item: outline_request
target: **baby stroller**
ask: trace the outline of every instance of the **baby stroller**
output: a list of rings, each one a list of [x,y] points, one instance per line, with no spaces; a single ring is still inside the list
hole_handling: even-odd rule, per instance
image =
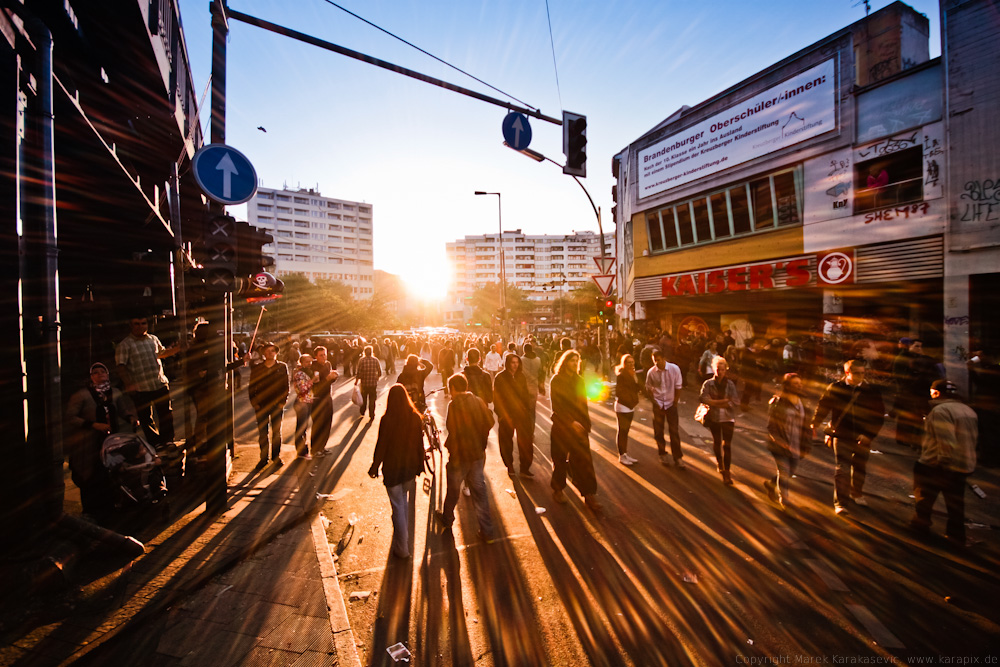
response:
[[[138,433],[119,433],[108,436],[103,442],[101,450],[101,460],[109,472],[113,484],[120,489],[118,505],[122,506],[127,504],[142,505],[157,503],[163,498],[166,492],[165,480],[160,466],[161,461],[153,447]]]

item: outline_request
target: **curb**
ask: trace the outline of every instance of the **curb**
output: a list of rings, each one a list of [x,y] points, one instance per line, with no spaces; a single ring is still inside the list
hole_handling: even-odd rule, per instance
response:
[[[346,667],[361,667],[362,663],[358,654],[356,640],[347,613],[335,563],[323,523],[324,517],[318,512],[311,522],[311,530],[316,553],[319,561],[323,586],[329,612],[329,617],[338,663]]]

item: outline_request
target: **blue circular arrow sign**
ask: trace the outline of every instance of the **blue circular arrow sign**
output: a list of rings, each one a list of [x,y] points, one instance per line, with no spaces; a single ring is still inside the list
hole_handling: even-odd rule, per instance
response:
[[[233,148],[223,144],[209,144],[198,150],[192,160],[192,170],[196,181],[205,194],[217,202],[229,205],[242,203],[251,199],[257,191],[257,176],[252,164],[243,154]]]
[[[508,145],[515,150],[523,150],[529,146],[532,136],[530,125],[526,116],[518,112],[512,112],[507,114],[503,121],[502,126],[503,137]]]

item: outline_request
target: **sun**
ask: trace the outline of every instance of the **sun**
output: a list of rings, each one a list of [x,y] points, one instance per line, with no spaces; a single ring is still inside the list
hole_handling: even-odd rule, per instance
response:
[[[408,266],[401,270],[399,275],[404,283],[409,294],[414,297],[422,300],[437,301],[445,300],[451,280],[451,270],[450,263],[446,261],[429,261],[425,260],[414,266]]]

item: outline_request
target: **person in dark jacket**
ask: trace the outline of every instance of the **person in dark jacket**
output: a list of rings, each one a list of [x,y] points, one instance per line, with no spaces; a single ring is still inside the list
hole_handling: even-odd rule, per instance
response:
[[[311,366],[315,378],[312,389],[314,398],[311,409],[312,430],[311,437],[311,448],[313,456],[321,457],[325,455],[325,449],[331,429],[333,412],[331,388],[333,383],[339,376],[328,360],[328,352],[326,347],[320,346],[314,349],[315,359]]]
[[[628,467],[639,461],[628,454],[629,430],[634,417],[634,409],[638,405],[640,388],[636,371],[634,358],[629,354],[623,354],[615,370],[616,378],[616,399],[614,408],[617,420],[617,443],[620,463]]]
[[[454,513],[461,491],[462,481],[466,483],[476,509],[481,538],[490,543],[494,538],[493,526],[484,475],[485,453],[489,433],[494,423],[493,415],[482,399],[469,392],[468,381],[463,374],[455,374],[448,381],[451,398],[446,419],[447,437],[445,443],[449,458],[446,468],[447,488],[443,511],[437,514],[438,521],[449,531],[454,520]]]
[[[870,445],[884,423],[884,406],[881,393],[878,388],[865,382],[865,369],[863,360],[851,360],[844,363],[845,377],[827,387],[818,404],[809,427],[815,429],[830,414],[830,427],[826,433],[830,438],[836,459],[834,479],[834,506],[836,514],[841,515],[848,513],[848,503],[852,501],[858,506],[868,506],[863,494],[867,463],[870,453]]]
[[[495,377],[493,389],[495,408],[499,423],[498,432],[498,440],[501,457],[510,475],[514,475],[513,440],[516,431],[520,474],[529,477],[533,477],[533,473],[530,469],[533,459],[533,421],[530,414],[534,409],[534,400],[528,391],[527,380],[521,366],[521,360],[515,353],[509,353],[504,360],[504,369]]]
[[[456,355],[453,349],[448,346],[441,347],[437,355],[439,372],[442,379],[442,383],[445,387],[445,392],[447,395],[447,381],[454,373],[456,362]]]
[[[724,357],[714,356],[711,361],[712,377],[703,383],[700,395],[701,402],[708,405],[710,409],[704,423],[711,431],[713,438],[713,448],[717,464],[717,471],[721,474],[724,484],[733,485],[730,469],[732,444],[735,427],[736,410],[739,398],[735,383],[727,377],[728,364]]]
[[[806,455],[810,449],[814,431],[808,426],[809,416],[804,403],[801,399],[803,391],[803,380],[798,374],[788,373],[782,379],[780,392],[772,398],[769,404],[767,429],[769,438],[768,448],[774,457],[777,470],[776,475],[763,483],[769,499],[778,503],[783,510],[789,509],[790,485],[800,459]]]
[[[551,452],[553,464],[551,486],[555,500],[562,503],[568,501],[564,493],[568,468],[572,468],[572,478],[590,510],[598,511],[603,507],[596,497],[597,485],[589,441],[589,433],[592,427],[588,411],[586,391],[583,379],[579,374],[580,355],[574,348],[563,352],[555,367],[555,373],[550,384],[550,392],[552,408]]]
[[[391,553],[400,558],[409,558],[413,535],[410,529],[410,518],[414,516],[416,491],[415,477],[423,471],[423,440],[422,419],[405,388],[399,383],[389,388],[386,410],[380,421],[378,437],[369,476],[377,478],[381,465],[383,479],[392,509],[393,536]]]
[[[430,361],[421,358],[414,354],[409,354],[404,365],[403,369],[397,378],[396,382],[403,385],[406,389],[417,410],[423,413],[427,408],[424,386],[425,381],[432,371],[434,367]]]
[[[492,403],[494,399],[492,384],[492,379],[488,373],[480,367],[481,353],[477,348],[472,348],[467,351],[467,358],[468,362],[467,366],[463,369],[462,374],[466,377],[469,387],[469,391],[481,399],[487,404]]]
[[[274,343],[265,343],[262,347],[264,361],[251,367],[248,389],[249,400],[254,410],[258,430],[260,451],[260,460],[258,465],[262,467],[268,463],[269,449],[271,461],[280,462],[282,413],[289,393],[289,377],[287,365],[277,360],[278,348]],[[269,446],[268,433],[269,425],[271,438]]]

